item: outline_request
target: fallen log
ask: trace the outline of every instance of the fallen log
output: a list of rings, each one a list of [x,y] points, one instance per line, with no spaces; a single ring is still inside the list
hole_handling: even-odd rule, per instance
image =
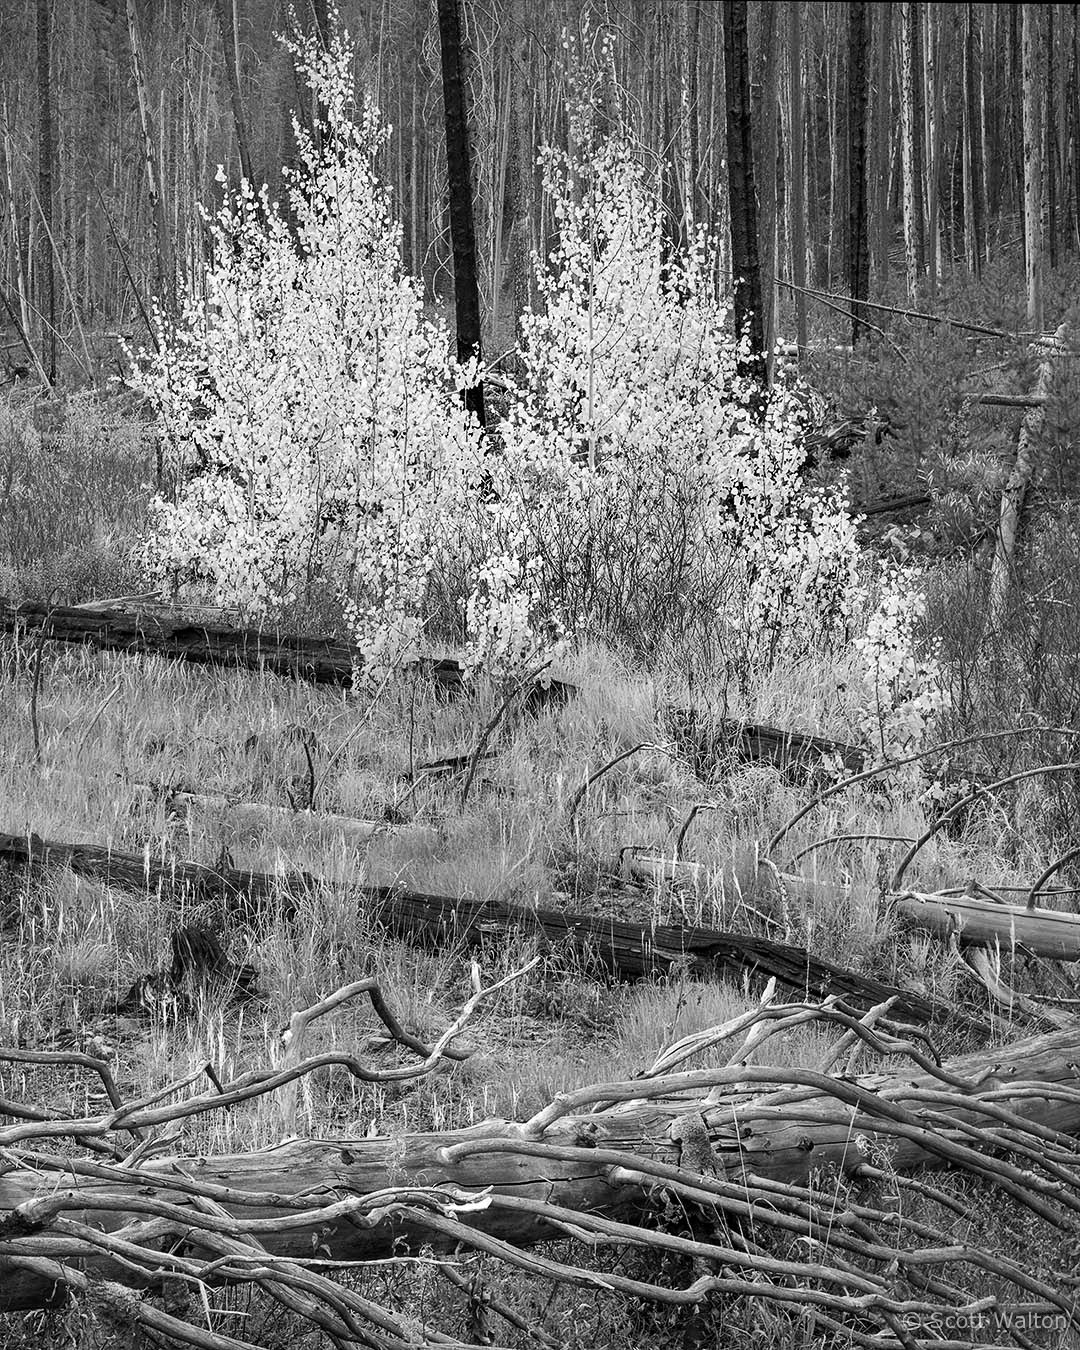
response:
[[[136,782],[132,786],[137,794],[155,800],[161,800],[169,811],[211,815],[239,831],[256,831],[268,828],[289,831],[297,830],[310,836],[332,834],[349,848],[358,849],[375,839],[390,835],[423,845],[434,845],[441,834],[436,826],[411,822],[397,823],[384,820],[364,820],[332,813],[298,809],[257,801],[235,801],[221,794],[195,792],[162,784]]]
[[[1064,961],[1080,960],[1080,915],[1001,902],[971,894],[964,890],[928,894],[905,890],[890,898],[895,912],[914,926],[944,938],[955,937],[962,946],[982,947],[1023,948],[1036,955]]]
[[[797,782],[814,778],[830,763],[839,763],[847,773],[857,773],[865,767],[868,756],[863,748],[812,734],[729,719],[716,718],[693,707],[681,708],[669,706],[664,715],[676,749],[703,782],[733,762],[773,764]]]
[[[221,1156],[153,1156],[153,1136],[145,1136],[122,1166],[34,1145],[162,1129],[291,1085],[332,1063],[378,1081],[381,1073],[346,1055],[317,1056],[169,1103],[166,1092],[112,1110],[107,1117],[23,1121],[0,1128],[7,1169],[0,1174],[0,1312],[42,1306],[59,1286],[87,1293],[91,1307],[112,1288],[155,1289],[167,1273],[203,1283],[255,1283],[287,1305],[301,1296],[308,1319],[351,1312],[381,1334],[375,1343],[399,1350],[440,1339],[436,1331],[404,1339],[404,1325],[348,1287],[330,1282],[311,1260],[362,1262],[417,1252],[481,1251],[537,1280],[687,1305],[712,1294],[811,1307],[850,1334],[850,1343],[889,1350],[939,1326],[943,1314],[972,1314],[1020,1297],[1061,1326],[1080,1325],[1068,1272],[1046,1267],[1045,1252],[1058,1249],[1080,1208],[1080,1028],[939,1062],[875,1010],[860,1020],[834,1004],[776,1006],[770,989],[759,1007],[671,1049],[639,1078],[595,1084],[559,1095],[526,1121],[489,1120],[459,1131],[336,1139],[289,1139],[274,1148]],[[581,1254],[565,1259],[525,1250],[550,1238],[580,1252],[607,1245],[678,1255],[695,1265],[690,1284],[635,1279],[619,1270],[590,1271]],[[931,1169],[964,1175],[986,1194],[988,1206],[1016,1210],[1028,1240],[1060,1243],[1004,1254],[981,1231],[976,1212],[917,1178]],[[812,1068],[753,1063],[772,1034],[833,1028],[840,1036]],[[689,1239],[649,1219],[657,1198],[701,1219]],[[161,1330],[162,1312],[142,1299],[129,1298],[129,1325],[143,1320]],[[677,1068],[701,1049],[724,1048],[724,1064],[696,1070]],[[337,993],[291,1020],[299,1035],[312,1017],[370,982]],[[889,1071],[854,1072],[858,1055],[901,1056]],[[427,1071],[464,1023],[464,1012],[411,1076]],[[196,1340],[180,1318],[167,1328],[200,1345],[244,1346],[230,1338]],[[915,1218],[898,1204],[897,1188],[925,1197]],[[949,1231],[948,1210],[965,1217],[963,1243]]]
[[[808,996],[841,995],[855,1007],[866,1008],[891,998],[899,1016],[926,1023],[958,1017],[958,1009],[946,1008],[928,997],[844,968],[805,949],[759,936],[694,927],[651,925],[612,918],[417,892],[395,886],[337,883],[368,916],[402,939],[441,948],[456,944],[471,948],[498,932],[523,932],[538,938],[543,946],[570,952],[621,979],[635,980],[679,970],[707,977],[750,974],[773,979]],[[225,909],[232,916],[249,921],[268,914],[296,915],[303,895],[334,884],[308,873],[274,874],[235,868],[218,868],[87,844],[62,843],[33,836],[0,835],[0,860],[20,868],[68,867],[77,874],[139,893],[176,895],[198,904]]]
[[[133,612],[24,603],[16,605],[0,598],[0,633],[11,633],[21,628],[44,633],[51,640],[74,644],[88,644],[104,650],[129,654],[151,654],[202,665],[251,669],[322,684],[351,688],[355,670],[362,665],[362,654],[354,645],[326,637],[312,637],[257,628],[237,628],[213,621],[197,621],[167,609],[155,608]],[[463,665],[453,658],[429,656],[413,664],[448,693],[459,692],[465,685]],[[531,711],[569,699],[575,688],[564,681],[538,679],[521,705]]]

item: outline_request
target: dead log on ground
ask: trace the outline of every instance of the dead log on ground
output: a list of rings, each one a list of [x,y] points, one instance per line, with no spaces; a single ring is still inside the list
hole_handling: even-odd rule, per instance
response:
[[[1038,956],[1065,961],[1080,961],[1080,915],[1001,902],[971,894],[966,890],[935,893],[902,891],[891,898],[895,912],[917,927],[946,938],[955,937],[962,946],[1014,949],[1020,947]]]
[[[805,781],[819,776],[829,763],[840,764],[847,773],[857,773],[864,768],[868,758],[867,752],[860,747],[808,733],[714,717],[694,707],[680,708],[672,706],[665,709],[664,717],[676,749],[701,781],[706,782],[720,771],[730,767],[730,763],[771,763],[795,781]]]
[[[298,1057],[309,1021],[372,983],[349,987],[292,1019],[284,1062],[191,1098],[164,1091],[96,1117],[20,1121],[0,1128],[6,1165],[0,1184],[0,1311],[40,1307],[59,1288],[83,1292],[88,1306],[211,1350],[250,1344],[194,1325],[123,1289],[155,1290],[166,1275],[202,1285],[204,1300],[215,1284],[252,1285],[344,1343],[404,1347],[463,1342],[366,1299],[368,1287],[337,1284],[311,1258],[361,1262],[414,1253],[481,1252],[507,1272],[526,1272],[528,1287],[565,1284],[675,1306],[723,1297],[728,1314],[768,1302],[774,1319],[812,1309],[817,1326],[867,1350],[908,1349],[946,1324],[972,1326],[1020,1301],[1063,1333],[1080,1325],[1068,1240],[1080,1214],[1080,1030],[1054,1033],[943,1063],[877,1008],[860,1020],[836,1004],[777,1006],[770,988],[759,1007],[670,1047],[639,1077],[564,1092],[526,1121],[489,1120],[457,1131],[372,1138],[294,1139],[250,1154],[155,1156],[187,1121],[296,1085],[301,1077],[336,1065],[369,1082],[432,1072],[475,1006],[487,993],[474,973],[474,996],[453,1025],[430,1050],[384,1021],[421,1062],[380,1072],[343,1053]],[[810,1068],[760,1063],[762,1045],[798,1026],[839,1035]],[[594,1262],[606,1247],[667,1258],[663,1281]],[[81,1140],[129,1140],[136,1130],[142,1137],[122,1166],[87,1159],[77,1151]],[[993,1214],[1023,1225],[1024,1243],[1005,1253]],[[858,1061],[866,1054],[900,1057],[901,1067],[860,1074]],[[924,1180],[930,1169],[958,1177],[958,1192]],[[677,1229],[656,1220],[666,1204],[685,1216]],[[557,1253],[528,1251],[549,1238],[565,1244]],[[715,1067],[682,1067],[705,1050]],[[27,1063],[27,1052],[0,1050],[0,1057]]]
[[[397,823],[384,820],[364,820],[332,813],[303,810],[259,801],[234,801],[222,794],[196,792],[161,784],[136,782],[132,786],[137,794],[163,802],[168,810],[214,816],[239,831],[256,831],[268,828],[287,831],[298,830],[309,836],[332,834],[349,848],[358,849],[378,838],[390,835],[423,845],[433,845],[441,835],[436,826],[411,822]]]
[[[92,645],[100,649],[129,654],[152,654],[195,664],[250,669],[322,684],[351,687],[355,669],[363,663],[357,647],[334,639],[283,633],[267,629],[231,627],[221,623],[194,620],[167,610],[156,609],[134,612],[40,605],[33,603],[14,604],[0,598],[0,633],[11,633],[20,628],[45,632],[52,641]],[[446,692],[457,692],[464,687],[464,672],[459,662],[450,657],[424,657],[414,664]],[[574,686],[558,680],[538,680],[521,706],[533,711],[570,698]]]
[[[844,968],[802,948],[759,936],[686,926],[649,925],[612,918],[416,892],[401,887],[335,883],[370,917],[404,940],[443,949],[456,943],[467,948],[483,942],[494,932],[524,932],[542,943],[587,961],[621,979],[635,980],[679,970],[710,978],[725,974],[741,977],[746,973],[772,979],[811,998],[834,993],[861,1009],[891,998],[898,1016],[926,1023],[958,1017],[958,1009],[946,1008],[927,997]],[[247,920],[273,914],[296,915],[304,895],[335,884],[304,872],[282,875],[156,858],[93,845],[61,843],[30,836],[0,835],[0,860],[20,868],[68,867],[79,875],[131,891],[156,895],[173,894]]]

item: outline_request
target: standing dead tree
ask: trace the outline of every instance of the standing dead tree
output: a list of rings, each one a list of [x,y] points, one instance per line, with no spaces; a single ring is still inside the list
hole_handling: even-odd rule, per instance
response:
[[[453,245],[457,352],[459,362],[468,362],[481,357],[481,323],[467,98],[465,37],[462,32],[461,0],[438,0],[438,12],[445,125],[450,228]],[[465,391],[464,405],[475,414],[481,426],[485,423],[484,389],[482,379]]]
[[[758,228],[758,215],[752,132],[746,0],[725,0],[723,8],[727,143],[734,315],[738,339],[746,344],[740,355],[739,372],[764,386],[767,376],[762,305],[762,290]]]
[[[458,1131],[387,1138],[293,1139],[257,1152],[219,1157],[173,1154],[184,1125],[337,1069],[369,1083],[413,1078],[439,1069],[475,1007],[522,970],[485,990],[474,967],[472,997],[433,1047],[407,1034],[372,981],[347,987],[291,1019],[279,1064],[191,1096],[192,1077],[93,1117],[60,1116],[20,1102],[0,1102],[15,1123],[0,1127],[0,1311],[40,1306],[60,1289],[127,1325],[214,1350],[251,1344],[163,1310],[151,1297],[163,1283],[253,1287],[344,1345],[471,1345],[452,1327],[421,1325],[371,1295],[381,1286],[333,1281],[325,1262],[407,1261],[423,1247],[426,1264],[449,1252],[457,1264],[473,1255],[531,1278],[677,1307],[722,1299],[734,1318],[767,1304],[797,1330],[835,1331],[853,1345],[900,1350],[947,1321],[978,1333],[1018,1302],[1065,1331],[1080,1324],[1074,1279],[1053,1258],[1080,1218],[1080,1031],[1059,1032],[943,1063],[923,1034],[890,1022],[886,1003],[859,1017],[838,1002],[779,1004],[770,985],[758,1007],[668,1047],[636,1077],[563,1092],[526,1121],[489,1120]],[[304,1035],[311,1021],[359,993],[368,993],[390,1033],[418,1062],[378,1071],[345,1052],[303,1056]],[[807,1066],[761,1062],[765,1052],[798,1029],[835,1037]],[[1005,1256],[980,1229],[972,1198],[983,1195],[983,1210],[1024,1224],[1025,1250]],[[654,1256],[656,1273],[604,1262],[608,1249]],[[117,1096],[107,1066],[86,1056],[68,1056],[73,1071],[97,1072]],[[57,1056],[0,1049],[0,1061],[30,1064]],[[901,1066],[870,1073],[865,1057],[899,1056]],[[520,1328],[521,1314],[501,1304],[501,1314]],[[532,1250],[550,1239],[564,1244],[558,1252]]]

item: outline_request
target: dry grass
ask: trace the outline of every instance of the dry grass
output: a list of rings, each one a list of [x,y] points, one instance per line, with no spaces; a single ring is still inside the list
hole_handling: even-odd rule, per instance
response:
[[[662,709],[671,702],[847,740],[854,736],[844,665],[831,653],[724,686],[688,682],[679,659],[633,670],[600,645],[583,645],[557,673],[581,688],[568,705],[533,718],[510,716],[461,810],[461,777],[412,775],[417,764],[474,749],[503,692],[483,681],[473,696],[444,703],[426,683],[402,678],[375,703],[274,678],[49,646],[43,650],[36,747],[30,707],[35,647],[0,641],[0,829],[180,858],[288,873],[299,868],[337,884],[302,897],[296,922],[225,923],[230,956],[257,967],[266,1002],[233,1009],[206,997],[182,1016],[167,1007],[140,1019],[109,1011],[139,973],[166,965],[169,931],[200,916],[164,894],[143,899],[60,871],[34,882],[0,872],[0,1042],[25,1046],[77,1045],[112,1059],[123,1092],[141,1094],[210,1062],[224,1078],[275,1058],[287,1016],[347,981],[376,974],[409,1030],[433,1038],[467,993],[467,955],[459,950],[420,952],[390,940],[360,912],[347,883],[401,881],[424,891],[755,931],[948,1000],[969,990],[969,978],[936,943],[897,932],[881,900],[895,845],[840,841],[807,855],[794,878],[784,860],[817,839],[843,834],[919,835],[927,821],[915,778],[836,796],[786,838],[776,871],[759,866],[761,845],[807,798],[771,767],[723,765],[703,784],[676,753]],[[361,1089],[343,1076],[303,1082],[293,1120],[267,1099],[190,1124],[183,1148],[223,1152],[272,1144],[286,1127],[325,1136],[456,1128],[486,1117],[527,1115],[558,1091],[645,1068],[665,1043],[734,1015],[754,994],[734,986],[677,981],[622,987],[599,982],[579,962],[551,952],[532,975],[506,989],[469,1032],[473,1058],[421,1082]],[[114,445],[116,482],[97,476],[98,499],[73,516],[73,476],[56,500],[54,548],[11,493],[0,509],[9,526],[0,591],[74,600],[127,590],[109,564],[74,577],[70,559],[105,539],[104,558],[119,560],[140,517],[145,446],[133,437]],[[137,786],[148,781],[278,805],[307,804],[311,782],[306,743],[320,785],[315,810],[373,819],[400,814],[435,828],[433,840],[386,832],[358,851],[304,817],[240,829],[220,810],[176,815]],[[909,885],[930,889],[975,875],[988,884],[1030,881],[1029,857],[1001,857],[991,813],[964,842],[938,836],[909,872]],[[618,851],[627,845],[672,858],[681,825],[694,803],[706,804],[684,841],[683,857],[702,864],[708,880],[698,887],[628,885],[619,877]],[[561,1344],[608,1343],[627,1333],[609,1299],[563,1291],[543,1310]],[[14,1066],[1,1075],[7,1097],[94,1110],[93,1084]],[[363,1048],[379,1027],[369,1011],[351,1005],[314,1028],[311,1047]],[[455,1304],[434,1273],[379,1273],[383,1298]],[[567,830],[566,807],[587,774],[641,741],[660,747],[623,760],[590,791]],[[528,955],[524,939],[493,940],[480,956],[486,972],[497,977]],[[303,1342],[253,1307],[242,1333],[272,1345]],[[88,1350],[104,1333],[52,1318],[47,1335]],[[669,1345],[674,1329],[659,1317],[634,1323],[634,1344]],[[816,1062],[822,1049],[801,1033],[781,1047],[794,1063]],[[756,1334],[799,1343],[796,1324],[758,1327]],[[96,449],[79,472],[99,474],[102,431]],[[728,1343],[749,1342],[747,1312]],[[44,441],[22,446],[38,469]]]

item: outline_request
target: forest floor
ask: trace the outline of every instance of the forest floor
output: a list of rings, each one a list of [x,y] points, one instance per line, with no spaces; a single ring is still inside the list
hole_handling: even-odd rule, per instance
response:
[[[553,673],[578,689],[567,703],[505,717],[465,794],[465,774],[421,767],[476,751],[506,691],[480,676],[469,693],[447,700],[424,676],[404,677],[371,698],[284,679],[24,640],[0,642],[0,831],[287,874],[300,869],[325,880],[290,919],[265,914],[257,923],[181,907],[165,892],[149,900],[57,868],[42,879],[0,873],[0,1043],[31,1049],[78,1047],[111,1060],[123,1095],[140,1095],[211,1064],[223,1080],[275,1058],[288,1017],[345,982],[374,974],[409,1030],[433,1040],[467,995],[470,953],[457,946],[421,952],[387,936],[348,889],[359,882],[397,883],[440,894],[761,934],[980,1013],[1006,1038],[1014,1035],[956,953],[895,923],[884,894],[899,844],[922,833],[934,807],[918,772],[838,794],[799,823],[767,866],[763,845],[817,790],[772,766],[689,756],[669,710],[693,706],[700,714],[855,740],[843,658],[825,651],[736,686],[691,686],[677,660],[643,669],[596,642],[580,644]],[[290,1131],[320,1137],[456,1128],[491,1116],[522,1119],[568,1087],[638,1073],[672,1040],[735,1015],[753,995],[748,987],[674,977],[632,985],[613,983],[583,959],[549,949],[533,971],[506,988],[469,1026],[469,1060],[402,1086],[305,1080]],[[132,580],[116,541],[130,533],[146,495],[146,454],[135,431],[105,440],[52,477],[70,485],[40,517],[55,533],[46,560],[72,600],[123,594]],[[977,817],[962,838],[940,833],[917,857],[906,884],[926,891],[977,879],[1022,893],[1047,860],[1048,842],[1026,827],[1038,803],[1019,795]],[[219,921],[230,958],[255,968],[261,998],[238,1006],[209,995],[186,1007],[165,1001],[115,1010],[140,975],[168,966],[170,934],[180,925]],[[610,1344],[620,1337],[620,1312],[600,1292],[561,1291],[536,1313],[560,1345]],[[264,1100],[204,1118],[184,1137],[187,1150],[227,1152],[261,1147],[281,1138],[282,1118]],[[59,1109],[93,1109],[90,1080],[18,1065],[4,1071],[5,1096]],[[112,1335],[55,1313],[0,1320],[0,1344],[113,1345]],[[312,1047],[376,1048],[380,1025],[369,1011],[349,1007],[315,1027]],[[627,874],[625,849],[673,860],[680,831],[693,807],[700,808],[679,855],[701,867],[691,880],[643,882]],[[634,1345],[692,1344],[702,1328],[687,1314],[635,1312]],[[503,976],[536,951],[531,938],[493,935],[478,956],[486,978]],[[169,795],[180,790],[285,808],[258,823],[219,807],[176,808]],[[722,1333],[732,1345],[790,1336],[768,1311],[740,1312]],[[300,1343],[255,1305],[223,1305],[222,1318],[244,1317],[244,1334],[277,1345]],[[390,1303],[424,1297],[453,1309],[462,1297],[444,1285],[419,1290],[390,1270],[379,1275]],[[352,848],[320,813],[386,823],[370,842]],[[569,804],[589,774],[640,744],[596,784],[568,821]],[[791,1034],[780,1052],[806,1063],[818,1031]],[[965,1031],[947,1022],[934,1030],[943,1052],[969,1048]],[[34,570],[8,558],[7,589]],[[91,533],[71,519],[84,509]]]

